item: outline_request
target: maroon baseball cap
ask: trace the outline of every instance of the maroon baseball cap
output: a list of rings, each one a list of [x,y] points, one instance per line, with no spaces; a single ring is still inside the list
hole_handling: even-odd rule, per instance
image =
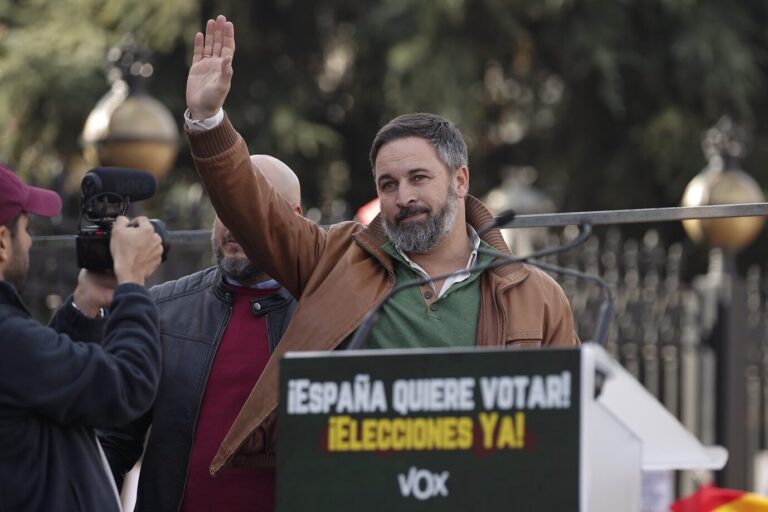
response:
[[[56,192],[41,188],[25,185],[14,172],[0,164],[0,225],[6,224],[22,211],[48,217],[56,215],[61,212],[62,204],[61,199]]]

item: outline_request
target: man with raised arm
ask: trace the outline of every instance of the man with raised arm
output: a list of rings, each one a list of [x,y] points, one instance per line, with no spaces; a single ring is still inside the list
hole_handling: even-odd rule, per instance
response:
[[[341,223],[326,230],[293,214],[289,204],[275,193],[256,166],[252,167],[247,147],[222,110],[230,86],[235,45],[234,26],[222,16],[207,22],[205,35],[198,33],[187,85],[187,131],[195,164],[220,218],[240,240],[247,255],[300,300],[291,325],[211,463],[212,474],[227,464],[247,466],[274,464],[279,356],[288,351],[333,350],[344,346],[367,314],[398,283],[457,271],[457,275],[403,291],[385,304],[380,321],[371,334],[366,347],[387,348],[457,346],[504,346],[515,348],[578,344],[569,303],[558,285],[547,274],[518,262],[483,272],[460,272],[492,261],[494,252],[510,255],[498,228],[482,232],[494,219],[483,203],[468,194],[469,174],[466,146],[462,136],[450,121],[434,114],[409,114],[396,118],[380,129],[371,146],[371,164],[382,213],[366,227],[354,222]]]

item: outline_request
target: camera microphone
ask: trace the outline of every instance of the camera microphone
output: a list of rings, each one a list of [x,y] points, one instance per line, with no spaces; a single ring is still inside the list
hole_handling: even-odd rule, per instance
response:
[[[81,189],[85,200],[103,194],[115,194],[134,202],[151,198],[156,193],[157,183],[153,175],[148,172],[134,169],[113,167],[98,167],[86,173],[82,180]]]
[[[130,203],[152,198],[156,190],[157,183],[153,175],[147,172],[135,169],[111,167],[97,167],[86,173],[82,180],[81,187],[82,194],[80,224],[76,240],[78,267],[93,270],[108,270],[113,268],[113,260],[110,249],[111,232],[115,219],[121,215],[125,215]],[[163,222],[157,219],[151,219],[150,223],[163,241],[163,250],[162,261],[166,260],[170,248],[167,231]]]

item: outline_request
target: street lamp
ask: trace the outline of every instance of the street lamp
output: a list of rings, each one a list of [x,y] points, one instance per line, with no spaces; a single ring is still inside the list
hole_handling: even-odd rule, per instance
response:
[[[729,451],[729,462],[718,475],[718,483],[723,486],[746,489],[752,486],[752,447],[749,441],[756,426],[748,421],[747,410],[755,410],[755,404],[749,401],[747,392],[749,379],[747,351],[752,335],[748,326],[745,282],[736,271],[735,255],[755,239],[763,225],[763,217],[732,218],[682,221],[688,236],[697,243],[704,243],[711,247],[708,273],[695,279],[693,284],[702,299],[702,327],[707,344],[701,347],[703,351],[715,351],[714,371],[702,369],[703,375],[700,383],[706,390],[714,379],[714,397],[702,397],[703,404],[715,402],[714,426],[716,442],[725,446]],[[709,160],[706,168],[690,181],[685,191],[682,202],[684,206],[763,202],[765,196],[756,181],[739,167],[738,160],[744,156],[744,141],[747,134],[724,116],[704,136],[702,147]]]
[[[144,169],[159,178],[165,175],[175,162],[179,138],[175,120],[166,107],[146,92],[146,82],[153,72],[152,66],[134,44],[131,36],[126,36],[122,45],[111,49],[108,56],[111,68],[108,75],[112,87],[99,101],[87,118],[82,135],[85,159],[89,164]]]
[[[744,156],[744,134],[727,117],[723,117],[704,136],[702,148],[708,159],[708,164],[686,187],[682,201],[683,206],[696,206],[724,204],[763,202],[766,198],[757,182],[739,167],[738,160]],[[693,241],[733,252],[737,252],[751,243],[759,233],[764,221],[764,217],[738,217],[721,219],[695,219],[683,221],[684,230]]]

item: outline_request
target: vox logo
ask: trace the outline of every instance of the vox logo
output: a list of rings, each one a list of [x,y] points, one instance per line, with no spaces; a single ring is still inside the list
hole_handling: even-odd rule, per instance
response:
[[[419,500],[425,500],[439,496],[448,496],[449,493],[446,484],[450,474],[447,470],[439,473],[433,473],[427,470],[411,467],[406,474],[398,474],[398,481],[401,493],[403,497],[408,497],[412,496]]]

